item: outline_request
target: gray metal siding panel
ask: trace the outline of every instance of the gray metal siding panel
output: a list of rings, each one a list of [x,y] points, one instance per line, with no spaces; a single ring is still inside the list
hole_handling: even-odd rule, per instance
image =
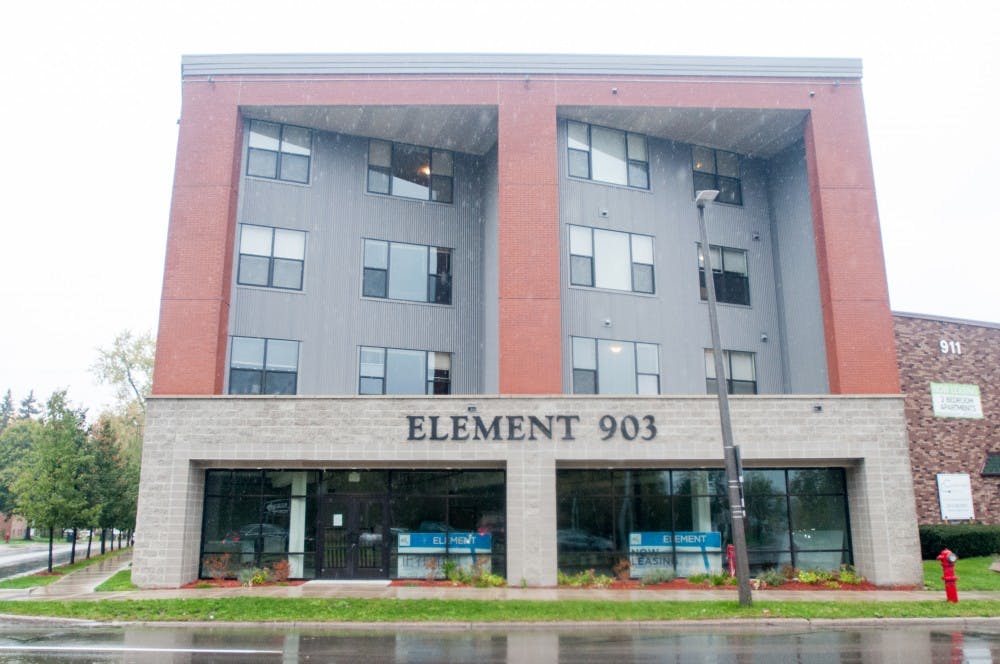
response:
[[[655,139],[649,139],[651,191],[642,191],[566,177],[565,122],[560,125],[560,192],[564,390],[572,392],[572,359],[569,337],[581,336],[656,343],[660,346],[661,392],[665,394],[705,394],[704,349],[711,346],[706,305],[699,297],[697,258],[697,213],[693,200],[690,145]],[[743,207],[713,204],[706,209],[710,243],[747,250],[752,306],[719,305],[722,342],[725,348],[756,353],[758,389],[759,393],[782,393],[781,336],[779,328],[770,242],[770,227],[764,162],[744,159],[742,167]],[[567,224],[574,224],[654,235],[656,295],[647,296],[569,286]],[[608,218],[598,216],[601,209],[608,209]],[[605,319],[611,319],[611,327],[602,325]],[[762,343],[761,334],[766,333],[769,340]],[[761,240],[752,240],[756,232]]]
[[[234,277],[229,334],[301,340],[298,394],[357,394],[358,346],[368,345],[452,352],[452,392],[475,393],[479,390],[480,278],[480,186],[475,157],[456,153],[454,204],[439,204],[366,193],[367,138],[317,132],[314,139],[312,183],[302,186],[247,177],[242,178],[238,221],[307,230],[304,290],[300,293],[236,286]],[[444,247],[453,248],[453,304],[449,306],[361,298],[363,237]]]
[[[480,368],[480,392],[486,394],[499,394],[499,258],[498,253],[499,231],[498,208],[498,152],[495,147],[482,158],[482,249],[481,253],[482,261],[481,269],[482,279],[482,354]]]
[[[785,343],[782,349],[786,357],[786,392],[802,394],[825,394],[829,392],[829,384],[825,342],[810,195],[803,143],[800,142],[769,160],[768,184],[779,310]]]
[[[638,56],[571,54],[421,54],[250,54],[186,55],[182,57],[182,76],[236,75],[422,74],[513,75],[537,74],[552,75],[618,75],[755,77],[861,78],[862,67],[859,59],[835,58],[712,57],[708,56]]]

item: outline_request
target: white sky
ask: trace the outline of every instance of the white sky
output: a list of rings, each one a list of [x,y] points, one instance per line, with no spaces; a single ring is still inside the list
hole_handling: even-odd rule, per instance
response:
[[[312,52],[499,52],[812,57],[862,57],[865,98],[892,305],[895,310],[1000,322],[1000,276],[992,263],[1000,257],[997,205],[990,192],[1000,188],[1000,35],[1000,4],[993,0],[924,1],[842,0],[836,2],[753,0],[592,2],[588,0],[426,1],[223,2],[182,0],[160,3],[63,0],[59,2],[14,0],[5,5],[0,31],[0,124],[5,157],[0,162],[0,394],[9,387],[18,401],[32,388],[42,402],[56,388],[68,388],[70,399],[95,413],[112,399],[110,391],[95,384],[88,370],[99,346],[107,346],[118,331],[156,329],[180,104],[181,54]]]

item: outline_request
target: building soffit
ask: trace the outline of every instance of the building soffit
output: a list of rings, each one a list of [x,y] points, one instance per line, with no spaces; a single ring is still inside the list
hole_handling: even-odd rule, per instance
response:
[[[220,76],[280,77],[322,75],[411,75],[688,76],[734,76],[743,80],[763,77],[852,79],[861,77],[861,62],[855,59],[560,55],[378,54],[246,54],[242,55],[184,55],[181,72],[185,77]],[[430,106],[346,106],[245,106],[241,109],[245,117],[299,125],[321,130],[437,147],[479,155],[488,152],[497,142],[497,110],[495,106],[436,105]],[[563,106],[558,111],[560,117],[632,131],[654,137],[724,149],[767,159],[801,138],[806,110],[772,109],[630,107],[616,106]]]

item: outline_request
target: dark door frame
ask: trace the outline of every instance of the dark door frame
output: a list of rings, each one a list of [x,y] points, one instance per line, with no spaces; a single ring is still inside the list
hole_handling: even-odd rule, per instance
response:
[[[338,494],[321,495],[317,515],[317,532],[316,565],[318,579],[389,579],[390,532],[389,527],[389,498],[387,494]]]

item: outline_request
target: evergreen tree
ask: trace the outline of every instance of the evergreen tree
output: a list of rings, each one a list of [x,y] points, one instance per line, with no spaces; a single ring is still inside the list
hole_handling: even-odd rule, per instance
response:
[[[21,400],[18,412],[18,419],[30,419],[36,417],[42,412],[34,395],[33,390],[31,390],[28,395],[28,396]]]
[[[42,428],[42,424],[35,420],[28,419],[14,422],[0,434],[0,512],[9,516],[17,513],[15,499],[11,491],[11,487],[18,474],[20,466],[24,462],[33,446],[40,437]]]
[[[9,388],[6,392],[0,405],[0,432],[3,432],[10,425],[14,418],[15,414],[11,390]]]

